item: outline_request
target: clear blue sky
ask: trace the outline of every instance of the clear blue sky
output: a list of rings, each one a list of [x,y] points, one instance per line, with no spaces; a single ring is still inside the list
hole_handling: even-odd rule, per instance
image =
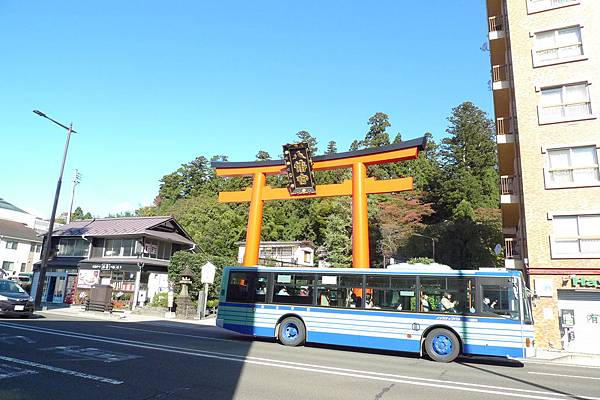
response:
[[[199,155],[227,154],[231,161],[250,161],[261,148],[275,156],[281,153],[281,145],[294,140],[296,131],[307,130],[318,138],[321,151],[329,140],[336,140],[339,151],[347,150],[352,140],[364,137],[369,116],[381,110],[391,116],[391,136],[400,131],[406,141],[431,130],[437,140],[443,137],[451,108],[468,99],[492,115],[492,99],[488,89],[489,57],[479,48],[486,39],[485,2],[471,0],[391,1],[112,1],[93,2],[77,1],[0,1],[0,30],[3,58],[0,68],[0,146],[2,157],[0,196],[20,207],[49,216],[65,138],[63,130],[31,112],[36,108],[65,123],[72,121],[77,132],[71,140],[59,210],[67,210],[73,171],[77,167],[83,175],[74,203],[97,217],[150,204],[158,191],[159,178]]]

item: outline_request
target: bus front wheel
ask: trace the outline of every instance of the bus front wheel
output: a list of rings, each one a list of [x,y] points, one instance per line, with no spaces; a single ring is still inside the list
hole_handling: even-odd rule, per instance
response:
[[[435,328],[427,336],[425,340],[425,348],[427,353],[434,361],[447,363],[452,361],[457,358],[460,352],[460,344],[457,337],[449,330],[441,328]]]
[[[306,334],[306,330],[304,325],[302,321],[295,317],[287,317],[280,323],[278,335],[279,340],[283,345],[290,346],[297,346],[305,342]]]

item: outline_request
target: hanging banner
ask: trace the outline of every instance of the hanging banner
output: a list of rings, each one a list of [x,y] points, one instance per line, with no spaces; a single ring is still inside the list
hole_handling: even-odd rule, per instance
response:
[[[315,181],[313,169],[313,164],[308,145],[306,142],[291,144],[287,144],[283,146],[284,156],[289,181],[288,190],[291,195],[303,195],[316,193]]]

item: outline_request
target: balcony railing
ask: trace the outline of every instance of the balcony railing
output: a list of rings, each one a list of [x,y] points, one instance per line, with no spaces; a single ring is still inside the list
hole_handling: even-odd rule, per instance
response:
[[[496,119],[496,127],[497,135],[506,135],[513,134],[514,132],[514,122],[515,122],[513,118],[508,118],[500,117]]]
[[[492,68],[492,78],[493,82],[497,82],[506,81],[508,80],[509,73],[508,72],[508,65],[504,64],[505,65],[494,65]]]
[[[504,17],[502,16],[493,16],[488,18],[488,30],[490,33],[495,32],[499,32],[504,30]]]
[[[517,194],[517,177],[515,176],[502,176],[501,179],[501,195],[513,195]]]
[[[505,258],[508,259],[520,259],[521,257],[520,246],[519,240],[516,238],[505,238]]]

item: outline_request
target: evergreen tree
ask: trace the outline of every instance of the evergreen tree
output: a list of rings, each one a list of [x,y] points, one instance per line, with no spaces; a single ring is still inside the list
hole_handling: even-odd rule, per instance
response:
[[[298,132],[297,131],[296,135],[300,141],[308,143],[309,150],[311,155],[313,156],[317,155],[318,149],[317,144],[317,140],[308,132],[303,130]]]
[[[327,147],[325,154],[332,154],[337,153],[337,145],[335,141],[329,141]]]
[[[71,215],[71,220],[73,221],[82,220],[84,216],[83,209],[82,211],[81,207],[76,207],[76,208]]]
[[[438,219],[450,218],[461,201],[466,200],[473,209],[482,208],[498,208],[499,192],[499,178],[496,166],[496,146],[494,139],[493,122],[487,118],[485,113],[470,102],[465,102],[452,110],[452,114],[448,119],[450,124],[447,130],[450,137],[443,139],[439,152],[441,168],[433,179],[432,198],[436,204]]]
[[[349,151],[355,151],[359,149],[361,144],[361,142],[357,140],[354,140],[351,144],[349,148]]]
[[[385,146],[390,144],[389,134],[387,133],[386,129],[391,126],[388,115],[382,112],[378,112],[371,116],[368,121],[369,127],[369,131],[366,133],[365,138],[362,142],[362,146],[366,148],[377,147]]]
[[[260,149],[256,155],[256,160],[262,161],[265,160],[270,160],[271,158],[270,154],[268,152]]]

